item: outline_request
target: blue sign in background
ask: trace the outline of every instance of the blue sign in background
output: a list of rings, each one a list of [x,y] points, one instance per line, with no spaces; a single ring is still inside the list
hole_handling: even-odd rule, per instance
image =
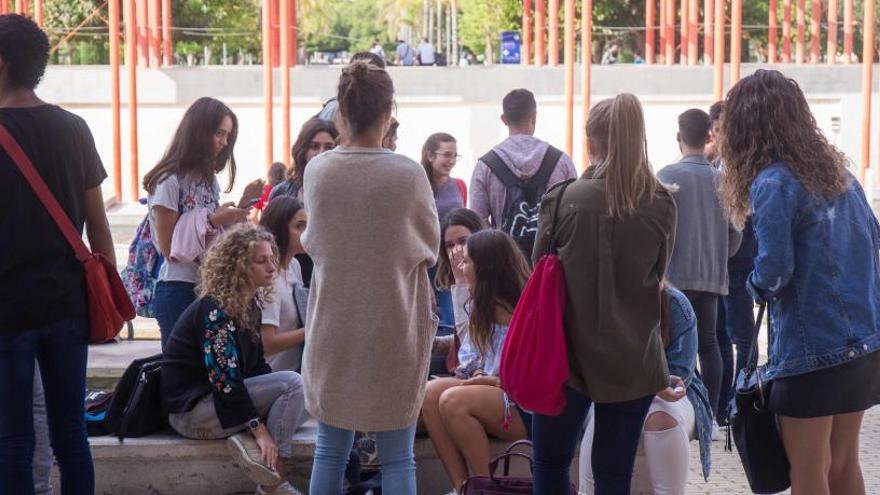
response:
[[[503,31],[501,34],[501,64],[519,64],[521,61],[521,36],[519,31]]]

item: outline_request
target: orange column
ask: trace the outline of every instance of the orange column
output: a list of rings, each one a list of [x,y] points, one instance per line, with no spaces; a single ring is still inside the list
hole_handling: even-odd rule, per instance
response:
[[[724,77],[725,47],[725,0],[715,0],[715,13],[714,56],[714,101],[719,101],[723,99]]]
[[[270,4],[270,16],[271,28],[270,43],[271,41],[270,52],[271,64],[273,68],[279,66],[279,38],[280,34],[279,29],[279,0],[271,0]]]
[[[874,1],[865,1],[864,6],[864,23],[862,65],[862,145],[861,162],[859,166],[859,178],[862,184],[866,184],[866,172],[870,165],[871,125],[871,104],[873,89],[874,30]]]
[[[160,24],[161,12],[161,0],[149,0],[148,7],[148,13],[149,29],[150,35],[148,39],[149,43],[148,52],[149,50],[149,61],[150,67],[159,67],[161,56],[161,28]]]
[[[689,33],[690,17],[690,4],[689,0],[681,0],[680,15],[681,21],[679,29],[680,29],[680,50],[679,61],[682,66],[688,63],[688,47],[690,42],[689,38],[690,32]]]
[[[819,0],[813,0],[811,14],[811,46],[810,63],[818,63],[820,56],[820,28],[822,12],[821,1]]]
[[[297,17],[297,0],[291,0],[290,9],[290,15],[291,37],[290,43],[291,47],[290,62],[291,67],[295,67],[298,63],[298,40]]]
[[[290,118],[290,86],[291,82],[290,73],[290,49],[291,27],[291,18],[290,13],[292,0],[280,0],[280,17],[281,21],[280,36],[281,85],[282,111],[282,123],[283,161],[287,166],[291,163],[290,156],[291,127]]]
[[[573,125],[574,85],[575,43],[575,0],[565,0],[564,36],[565,89],[564,94],[565,98],[566,152],[570,157],[573,153]]]
[[[715,4],[714,0],[704,0],[704,64],[709,65],[713,64],[714,54],[714,8]]]
[[[770,0],[769,7],[769,18],[768,41],[768,62],[771,64],[777,64],[777,49],[778,43],[777,39],[778,33],[778,15],[777,11],[778,7],[778,0]]]
[[[827,33],[826,62],[829,64],[835,64],[837,57],[838,22],[838,0],[828,0]]]
[[[645,25],[646,30],[645,43],[645,60],[648,65],[654,64],[655,52],[655,0],[646,0],[645,5],[646,12]],[[583,49],[586,26],[587,21],[591,16],[591,12],[587,11],[586,3],[582,9],[582,50],[585,59],[587,53]]]
[[[109,40],[109,51],[111,82],[111,105],[113,148],[112,155],[114,196],[117,203],[122,202],[122,176],[121,153],[121,122],[120,99],[119,34],[120,29],[119,20],[119,0],[108,0]],[[42,0],[37,0],[36,7],[40,4]]]
[[[805,57],[805,0],[797,0],[797,27],[796,50],[795,60],[797,64],[803,64]]]
[[[669,0],[660,0],[659,5],[659,24],[658,28],[659,34],[659,49],[658,62],[665,63],[666,56],[665,55],[665,50],[667,34],[666,25],[666,15],[667,9],[666,5]]]
[[[523,0],[522,31],[521,64],[525,65],[530,65],[531,41],[531,0]]]
[[[147,27],[147,5],[146,0],[136,1],[137,49],[137,55],[138,65],[143,66],[147,66],[148,62],[147,51],[147,38],[149,34]]]
[[[17,0],[16,3],[16,13],[22,15],[26,15],[28,12],[28,8],[27,1],[25,0]]]
[[[783,46],[782,61],[789,64],[792,60],[791,55],[791,24],[792,0],[783,0],[783,24],[782,28]]]
[[[853,22],[854,12],[854,0],[844,0],[844,57],[845,63],[852,63],[853,45],[853,39],[854,35],[853,28],[854,20]]]
[[[171,66],[174,62],[172,54],[172,19],[171,0],[163,0],[162,5],[162,29],[163,51],[163,64],[166,66]]]
[[[270,167],[274,160],[273,151],[273,74],[271,57],[272,45],[271,5],[274,1],[270,0],[263,0],[262,5],[262,40],[264,111],[264,142],[265,166],[267,171]]]
[[[589,163],[589,148],[585,130],[586,124],[588,120],[591,96],[592,32],[592,0],[583,0],[583,4],[581,24],[581,50],[582,54],[581,71],[581,84],[582,103],[581,107],[582,115],[582,127],[581,131],[582,141],[582,169],[587,167]]]
[[[732,0],[731,6],[732,24],[731,28],[730,83],[731,87],[737,83],[740,79],[741,69],[741,60],[742,56],[741,52],[742,40],[742,14],[743,0]]]
[[[549,19],[548,36],[548,64],[555,67],[559,65],[559,0],[549,0],[549,5],[547,13]]]
[[[699,7],[698,0],[689,0],[690,4],[689,25],[688,64],[688,65],[693,66],[697,64],[698,60],[698,31]]]
[[[536,0],[535,9],[536,14],[535,19],[534,35],[535,39],[535,65],[540,66],[544,66],[545,54],[545,24],[546,20],[545,11],[545,0]]]
[[[43,4],[43,0],[35,0],[34,5],[34,19],[37,24],[42,28],[44,23]]]
[[[139,44],[138,39],[137,9],[136,0],[126,0],[124,12],[126,36],[125,35],[126,47],[125,63],[127,68],[128,88],[129,121],[130,183],[131,200],[136,202],[139,198],[139,174],[138,151],[137,90],[137,61]]]
[[[675,43],[676,39],[675,34],[675,25],[676,21],[675,6],[675,0],[667,0],[666,17],[666,65],[670,65],[674,64],[675,56]]]

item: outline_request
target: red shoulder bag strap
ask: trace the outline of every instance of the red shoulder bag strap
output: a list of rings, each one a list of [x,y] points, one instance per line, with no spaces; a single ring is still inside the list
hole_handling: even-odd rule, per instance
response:
[[[91,253],[70,220],[24,151],[4,126],[0,123],[0,146],[6,151],[43,204],[67,241],[74,251],[77,259],[84,263],[91,257]]]

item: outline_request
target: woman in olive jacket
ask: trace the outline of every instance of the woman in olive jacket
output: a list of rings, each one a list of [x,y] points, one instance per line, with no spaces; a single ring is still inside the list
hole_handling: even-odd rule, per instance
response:
[[[654,176],[645,152],[644,116],[637,97],[623,94],[601,102],[591,111],[587,127],[593,166],[567,187],[552,189],[542,201],[534,256],[536,261],[549,249],[551,220],[558,201],[562,201],[556,228],[558,252],[565,273],[567,298],[564,318],[570,370],[565,410],[558,416],[535,415],[533,424],[535,456],[535,494],[568,494],[569,468],[589,404],[595,402],[596,425],[593,446],[593,468],[596,494],[629,494],[632,471],[642,425],[655,393],[672,402],[686,393],[682,381],[669,375],[660,333],[661,285],[674,242],[677,209],[669,191]]]

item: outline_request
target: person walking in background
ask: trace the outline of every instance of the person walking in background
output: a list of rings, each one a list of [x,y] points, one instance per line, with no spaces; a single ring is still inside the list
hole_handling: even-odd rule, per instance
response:
[[[661,331],[661,284],[675,240],[676,206],[671,194],[654,176],[646,155],[644,118],[640,102],[634,95],[624,94],[599,103],[591,110],[586,129],[593,166],[568,186],[551,189],[542,201],[534,262],[549,250],[551,226],[556,221],[556,242],[566,281],[567,299],[564,317],[570,372],[564,409],[559,416],[534,415],[532,430],[535,459],[535,495],[556,495],[570,492],[569,470],[583,422],[591,403],[595,403],[595,435],[592,448],[592,467],[596,494],[629,494],[634,460],[648,410],[658,392],[668,399],[685,396],[684,381],[668,373]],[[552,218],[560,200],[559,218]]]
[[[544,192],[559,182],[577,177],[574,164],[566,154],[534,136],[537,117],[537,107],[533,93],[526,89],[515,89],[505,96],[502,103],[503,111],[501,119],[508,129],[508,137],[478,161],[472,174],[470,191],[471,195],[470,207],[477,212],[486,224],[511,234],[526,253],[530,255],[537,226],[538,211],[537,207]]]
[[[306,344],[303,365],[307,409],[319,422],[310,490],[315,495],[342,493],[343,476],[356,430],[375,432],[382,466],[382,493],[409,495],[417,493],[413,447],[416,423],[425,388],[432,342],[438,321],[431,313],[431,288],[426,271],[436,262],[439,240],[439,223],[430,185],[423,168],[411,160],[381,147],[394,105],[394,86],[386,70],[359,60],[343,69],[338,88],[340,119],[346,131],[347,143],[317,157],[305,171],[304,186],[308,225],[301,241],[315,263],[306,328]],[[351,256],[354,246],[359,256]]]
[[[601,61],[601,65],[616,65],[619,61],[619,46],[617,42],[612,42],[608,48],[603,54]]]
[[[35,439],[47,437],[47,417],[54,455],[59,467],[62,493],[90,494],[95,491],[94,469],[83,417],[89,329],[83,267],[46,208],[7,153],[0,150],[0,223],[6,239],[0,245],[0,397],[0,494],[34,494],[36,481],[45,491],[51,469],[48,447],[44,442],[35,459]],[[38,99],[35,90],[44,74],[49,57],[49,38],[33,21],[19,14],[0,15],[0,122],[25,153],[78,232],[85,230],[91,249],[115,264],[115,255],[100,185],[107,177],[89,128],[81,117]],[[34,467],[38,468],[38,479],[34,479]]]
[[[711,124],[708,113],[698,109],[691,109],[681,114],[678,119],[679,131],[677,137],[683,157],[678,163],[665,167],[656,174],[659,180],[673,188],[678,211],[675,245],[666,276],[670,284],[682,291],[689,299],[697,317],[698,343],[701,376],[707,388],[713,416],[718,418],[720,393],[725,386],[722,382],[723,366],[717,334],[718,305],[720,297],[727,294],[729,285],[727,269],[728,258],[737,250],[742,234],[727,221],[718,198],[719,172],[707,159],[705,149],[709,136]]]
[[[423,38],[421,42],[417,48],[419,65],[426,66],[430,66],[435,64],[435,47],[431,44],[427,38]]]
[[[396,58],[395,60],[397,65],[407,66],[411,66],[414,64],[415,56],[415,52],[410,44],[400,38],[395,52]]]
[[[734,223],[742,227],[751,212],[758,249],[754,269],[746,281],[746,288],[758,303],[769,303],[771,334],[767,364],[761,377],[770,382],[769,409],[777,415],[782,439],[791,467],[792,494],[865,494],[865,487],[859,463],[859,437],[864,411],[880,402],[880,227],[860,185],[847,168],[847,158],[824,137],[799,86],[778,71],[760,70],[737,83],[728,94],[722,118],[721,154],[726,172],[722,176],[721,197]]]
[[[292,455],[293,433],[306,419],[301,375],[291,371],[273,371],[265,361],[260,336],[260,307],[273,297],[284,297],[269,291],[277,274],[278,250],[271,234],[261,227],[242,223],[223,235],[208,251],[200,270],[199,298],[186,309],[175,326],[163,353],[161,388],[163,401],[169,414],[169,424],[179,435],[194,439],[228,439],[227,444],[234,460],[257,485],[256,495],[292,495],[301,493],[284,479],[286,462]]]
[[[383,60],[383,62],[386,61],[386,55],[383,46],[378,38],[374,39],[373,43],[369,51]]]
[[[238,203],[229,202],[219,205],[220,188],[216,175],[228,168],[228,184],[226,192],[231,191],[236,175],[234,148],[238,132],[237,117],[225,104],[213,98],[203,97],[194,102],[186,111],[162,159],[144,177],[143,186],[148,194],[148,216],[156,247],[165,258],[155,290],[156,319],[159,325],[163,349],[179,316],[196,299],[195,288],[198,281],[198,264],[194,261],[178,261],[171,257],[172,243],[178,221],[184,214],[198,210],[207,223],[206,231],[221,229],[246,220],[251,202],[260,198],[264,183],[261,179],[248,184]],[[190,237],[200,237],[197,232]]]

